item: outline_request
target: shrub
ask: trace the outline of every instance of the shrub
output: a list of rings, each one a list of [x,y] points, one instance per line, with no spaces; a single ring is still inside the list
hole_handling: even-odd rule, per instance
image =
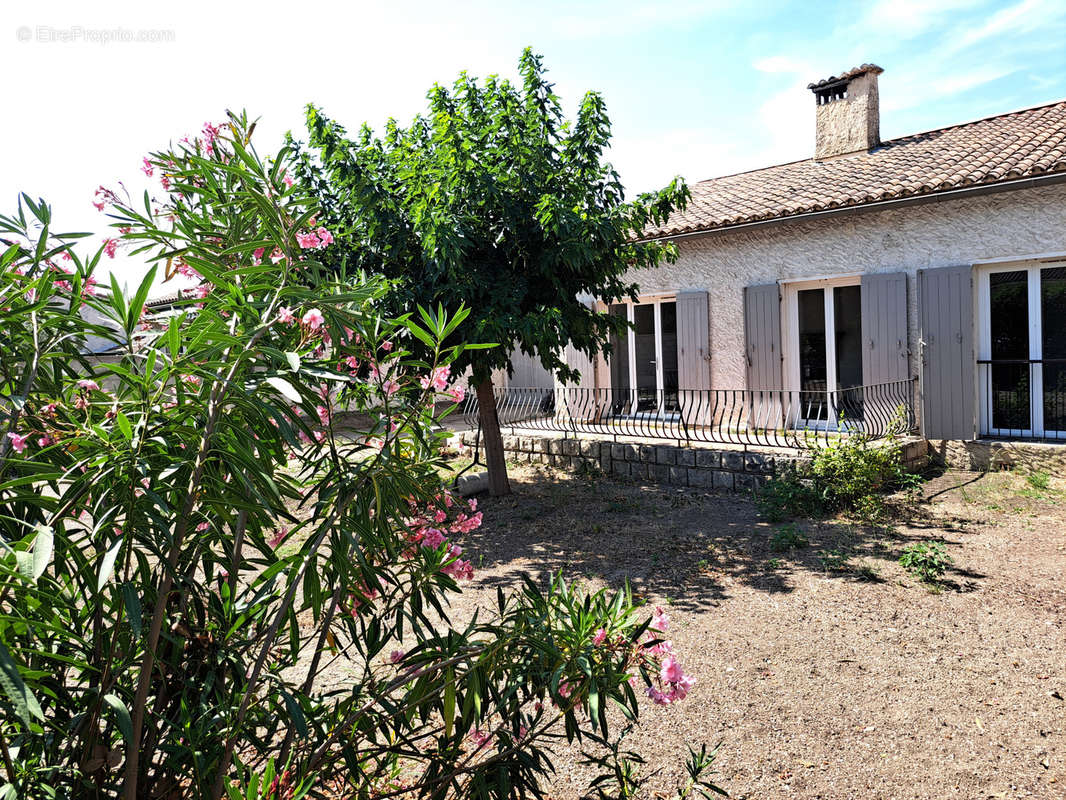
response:
[[[774,533],[770,542],[772,550],[776,552],[782,552],[797,548],[808,546],[808,541],[802,534],[794,522],[781,528]]]
[[[936,541],[928,540],[910,545],[904,549],[900,557],[899,562],[909,573],[928,584],[936,584],[943,575],[949,565],[953,563],[953,559],[945,551],[942,543]]]
[[[142,205],[101,188],[97,200],[115,222],[116,236],[87,258],[75,251],[75,237],[53,233],[49,207],[25,197],[16,215],[0,219],[1,444],[0,448],[0,748],[3,797],[292,797],[329,792],[364,799],[380,792],[500,798],[536,795],[549,763],[540,743],[548,736],[608,738],[607,705],[637,714],[636,685],[661,704],[680,700],[692,684],[667,644],[655,638],[627,591],[584,593],[556,579],[547,593],[533,583],[499,600],[496,608],[457,630],[447,621],[446,600],[474,572],[460,541],[482,521],[474,505],[456,501],[441,487],[437,403],[463,396],[448,374],[459,349],[443,345],[466,317],[425,309],[395,319],[381,316],[384,281],[362,274],[326,278],[316,258],[334,234],[315,224],[316,207],[305,190],[286,179],[287,156],[263,160],[250,143],[253,125],[238,116],[144,162],[163,184]],[[109,293],[94,296],[94,269],[120,246],[197,283],[172,316],[154,320],[144,309],[156,267],[131,294],[112,281]],[[104,361],[86,355],[90,335],[115,345]],[[345,681],[324,687],[324,673],[335,660],[344,666]],[[338,431],[338,412],[351,410],[358,424]],[[433,357],[416,359],[406,344],[416,339]]]
[[[843,511],[854,512],[866,519],[875,519],[883,513],[883,495],[886,491],[905,489],[912,494],[920,484],[920,478],[911,474],[904,468],[899,459],[897,425],[892,425],[890,436],[876,443],[863,434],[849,435],[812,448],[808,462],[786,473],[775,476],[759,494],[757,500],[763,512],[774,522],[793,516],[810,516]]]

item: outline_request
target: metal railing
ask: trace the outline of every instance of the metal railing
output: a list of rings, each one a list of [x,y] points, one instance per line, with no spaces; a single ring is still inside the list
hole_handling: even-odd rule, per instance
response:
[[[994,438],[1029,439],[1061,441],[1066,439],[1066,359],[979,359],[977,363],[980,391],[979,429],[982,436]]]
[[[671,392],[620,389],[550,388],[503,388],[495,391],[500,426],[512,433],[539,431],[578,435],[608,435],[613,438],[671,440],[681,443],[707,443],[796,448],[809,447],[844,436],[862,434],[872,439],[915,429],[916,378],[833,391],[688,389]],[[476,396],[468,397],[460,412],[472,426],[478,424]]]

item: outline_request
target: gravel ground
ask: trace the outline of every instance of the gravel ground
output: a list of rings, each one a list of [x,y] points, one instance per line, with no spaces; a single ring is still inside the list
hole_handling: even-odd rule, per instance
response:
[[[809,545],[775,553],[768,540],[783,525],[767,523],[747,497],[582,477],[527,465],[511,467],[512,497],[482,500],[485,523],[462,543],[477,566],[474,582],[453,602],[454,622],[493,602],[497,585],[513,586],[522,572],[544,580],[555,569],[592,586],[620,586],[626,578],[649,603],[667,607],[673,621],[671,635],[686,670],[699,680],[686,702],[665,709],[644,703],[639,726],[626,742],[646,757],[650,797],[669,790],[680,776],[687,744],[721,744],[715,779],[736,798],[1066,798],[1066,495],[1061,484],[1044,489],[1011,474],[946,473],[928,482],[921,505],[899,509],[890,523],[873,527],[841,519],[794,523]],[[935,592],[907,575],[896,562],[903,547],[923,539],[942,539],[955,563]],[[559,752],[551,797],[560,800],[578,797],[589,777],[573,752]]]

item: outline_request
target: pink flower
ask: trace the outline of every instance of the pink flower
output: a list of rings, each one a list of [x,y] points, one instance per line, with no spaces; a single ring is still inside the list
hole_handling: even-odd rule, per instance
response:
[[[475,751],[479,751],[486,747],[490,743],[491,739],[489,734],[475,728],[471,732],[468,737],[475,748]]]
[[[278,311],[278,319],[281,323],[290,324],[295,321],[295,317],[291,309],[287,307],[281,307]]]
[[[354,356],[348,356],[345,360],[345,362],[349,368],[353,370],[357,370],[359,366],[359,360]]]
[[[46,447],[51,444],[52,444],[54,440],[49,435],[45,435],[38,438],[37,443],[39,447]]]
[[[27,445],[26,437],[13,432],[8,432],[7,437],[11,442],[11,446],[16,452],[21,453],[24,451]]]
[[[324,317],[321,311],[317,309],[309,309],[304,315],[301,322],[306,325],[312,330],[318,330],[324,323]]]
[[[660,676],[664,683],[677,683],[684,675],[680,662],[673,656],[667,656],[662,662]]]
[[[465,398],[465,388],[459,384],[455,384],[447,391],[447,395],[451,398],[454,403],[462,403]]]
[[[319,227],[317,230],[317,234],[319,242],[319,247],[324,247],[334,242],[334,236],[324,227]]]
[[[443,532],[437,529],[430,528],[425,530],[422,540],[423,546],[434,550],[438,548],[444,543],[445,539]]]
[[[330,420],[330,412],[328,408],[319,404],[315,409],[321,424],[324,426],[328,425]]]
[[[593,646],[599,646],[603,644],[607,637],[607,631],[603,628],[599,628],[595,633],[592,639]]]
[[[275,247],[272,252],[270,256],[272,262],[276,264],[285,259],[285,257],[282,251],[277,247]]]
[[[391,652],[389,658],[390,662],[394,664],[398,663],[404,659],[406,654],[404,650],[400,649],[396,649]]]
[[[265,247],[259,247],[253,251],[253,264],[260,264],[265,251]]]
[[[456,580],[472,580],[473,576],[473,572],[472,563],[468,560],[459,560],[457,559],[442,568],[442,572],[451,576]]]
[[[448,378],[450,374],[450,367],[446,366],[440,366],[433,369],[429,375],[420,379],[420,383],[423,389],[427,389],[431,387],[437,391],[444,391],[447,386]]]
[[[651,628],[661,632],[666,632],[669,627],[669,617],[660,607],[656,607],[655,612],[652,617],[650,627]]]
[[[392,396],[400,389],[400,384],[391,378],[383,383],[382,388],[387,398]]]
[[[77,382],[77,388],[89,391],[99,391],[100,389],[99,385],[94,380],[88,379],[82,379]]]
[[[276,548],[285,539],[289,532],[288,528],[282,527],[268,540],[269,547]]]
[[[142,173],[143,171],[146,176],[151,177],[153,174],[153,167],[149,159],[145,157],[143,160]]]
[[[385,340],[381,345],[381,349],[386,352],[390,352],[393,348],[393,344],[390,340]]]
[[[288,175],[287,170],[282,177],[283,182],[287,188],[291,188],[294,183],[293,179]]]
[[[104,252],[109,258],[114,259],[116,252],[118,243],[116,239],[109,238],[104,241]]]
[[[306,233],[297,233],[296,236],[298,243],[301,249],[317,248],[319,245],[319,240],[317,234],[313,231]]]
[[[209,529],[210,523],[206,521],[203,521],[196,526],[196,531],[201,532]]]

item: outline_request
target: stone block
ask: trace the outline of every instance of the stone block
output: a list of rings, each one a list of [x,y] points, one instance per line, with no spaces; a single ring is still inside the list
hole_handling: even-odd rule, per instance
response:
[[[695,453],[695,462],[697,467],[706,468],[719,468],[721,465],[721,454],[719,451],[703,450],[697,450]]]
[[[681,466],[691,467],[695,466],[695,457],[696,455],[694,450],[685,448],[687,449],[679,449],[677,452],[677,464]]]
[[[738,491],[755,489],[755,475],[750,473],[736,473],[734,477],[734,488]]]
[[[612,459],[619,460],[626,460],[626,456],[625,445],[619,444],[612,444],[609,449]]]
[[[747,453],[744,459],[745,470],[752,473],[763,473],[771,471],[773,467],[773,457],[758,453]]]
[[[671,466],[664,464],[656,464],[651,466],[652,471],[650,474],[650,478],[655,482],[661,484],[669,484],[671,475]]]
[[[687,486],[689,469],[681,466],[672,466],[669,471],[669,482],[671,485],[682,486]]]
[[[600,469],[604,474],[612,472],[612,464],[615,460],[611,456],[610,449],[606,447],[602,447],[599,462]]]
[[[638,461],[628,462],[630,477],[637,480],[647,480],[648,477],[649,465]]]
[[[577,440],[571,439],[564,439],[562,453],[565,455],[573,457],[580,454],[580,444]]]
[[[713,471],[707,469],[693,468],[688,469],[688,485],[692,487],[709,488],[713,487]]]
[[[580,442],[580,453],[583,457],[597,459],[599,458],[601,447],[601,443],[597,441],[589,441],[585,440]]]
[[[650,445],[639,445],[639,453],[640,461],[647,464],[654,463],[655,461],[655,447]]]
[[[551,454],[556,456],[564,454],[564,446],[567,442],[562,439],[551,439],[549,442],[549,451]]]
[[[656,449],[656,463],[662,465],[673,465],[677,463],[677,449],[673,447],[663,446],[658,446]]]
[[[715,470],[713,473],[713,484],[714,488],[719,489],[734,490],[734,473],[720,470]]]
[[[551,452],[551,442],[554,440],[547,438],[539,438],[537,441],[537,445],[536,449],[541,453],[545,453],[546,454]]]
[[[722,453],[722,464],[723,468],[733,471],[742,471],[744,468],[744,453],[736,451],[727,451]]]
[[[764,474],[756,474],[751,476],[754,482],[754,490],[762,490],[771,480],[771,476]]]
[[[615,475],[623,477],[628,477],[630,474],[630,465],[626,462],[618,460],[613,460],[610,465],[610,472]]]

